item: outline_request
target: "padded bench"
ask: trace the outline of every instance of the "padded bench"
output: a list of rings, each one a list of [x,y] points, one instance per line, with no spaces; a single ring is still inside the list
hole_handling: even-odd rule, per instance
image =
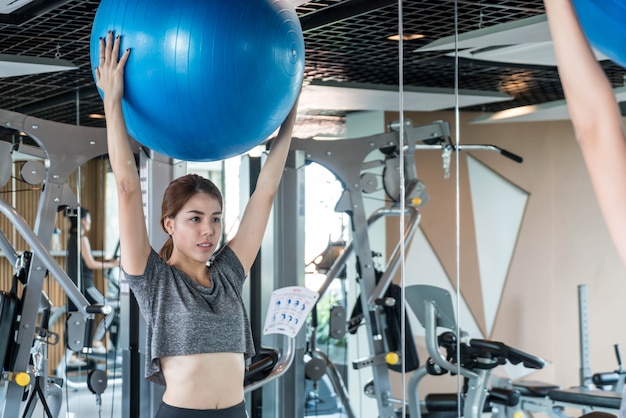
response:
[[[548,397],[554,401],[572,404],[619,410],[622,397],[620,393],[608,391],[603,391],[595,389],[589,389],[580,387],[582,388],[573,388],[554,390],[549,392]]]

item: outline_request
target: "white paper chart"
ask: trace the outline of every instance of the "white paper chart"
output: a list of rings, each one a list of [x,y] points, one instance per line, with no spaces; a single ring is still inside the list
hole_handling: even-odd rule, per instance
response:
[[[296,336],[319,297],[318,293],[304,287],[294,286],[276,289],[272,294],[264,328],[264,335],[277,333],[286,335],[292,338]]]

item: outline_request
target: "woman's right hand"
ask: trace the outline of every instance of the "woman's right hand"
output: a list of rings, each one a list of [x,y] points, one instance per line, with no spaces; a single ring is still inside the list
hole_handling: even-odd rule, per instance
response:
[[[111,103],[120,102],[124,94],[124,68],[130,54],[130,49],[126,49],[120,58],[120,44],[121,38],[119,34],[113,38],[113,32],[109,30],[106,39],[100,37],[99,46],[99,64],[96,70],[96,85],[102,90],[104,97],[103,99],[105,103]]]

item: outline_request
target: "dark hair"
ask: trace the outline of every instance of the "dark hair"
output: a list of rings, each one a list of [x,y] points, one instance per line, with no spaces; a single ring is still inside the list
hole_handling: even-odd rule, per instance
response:
[[[66,215],[70,223],[70,232],[75,232],[78,228],[78,212],[80,215],[80,219],[82,220],[86,218],[89,213],[89,210],[81,207],[77,209],[77,213],[71,213],[70,215],[69,211]]]
[[[165,191],[162,202],[160,223],[164,231],[166,232],[164,223],[166,219],[175,217],[180,210],[187,202],[190,198],[199,193],[205,193],[217,199],[221,207],[223,207],[223,202],[222,195],[218,187],[211,181],[203,177],[196,174],[189,174],[171,181]],[[171,235],[161,249],[159,254],[164,260],[168,260],[172,254],[173,246]]]

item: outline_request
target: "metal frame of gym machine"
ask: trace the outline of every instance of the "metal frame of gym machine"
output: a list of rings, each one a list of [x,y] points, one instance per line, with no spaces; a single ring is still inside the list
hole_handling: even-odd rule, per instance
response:
[[[109,307],[90,304],[56,261],[52,257],[48,251],[51,242],[55,220],[59,207],[67,206],[75,208],[77,204],[76,198],[66,182],[69,177],[79,166],[96,157],[106,153],[106,133],[104,129],[68,125],[45,120],[5,110],[0,110],[0,123],[4,126],[26,134],[35,140],[42,148],[18,146],[17,150],[44,159],[46,164],[35,162],[27,168],[36,171],[42,171],[43,186],[37,210],[36,222],[32,230],[23,218],[5,200],[0,200],[0,210],[12,223],[30,247],[32,255],[30,269],[28,273],[28,291],[22,301],[22,312],[17,340],[19,347],[15,363],[16,372],[27,372],[29,368],[29,361],[34,340],[39,308],[50,308],[50,302],[43,292],[44,278],[49,271],[79,310],[80,315],[73,318],[74,323],[83,322],[77,329],[84,329],[84,320],[90,320],[94,314],[108,312]],[[0,416],[19,417],[24,389],[11,379],[1,381],[3,390],[0,399]],[[0,167],[12,166],[12,144],[3,143],[0,155]],[[55,388],[47,380],[47,362],[43,361],[41,368],[40,388],[45,396]],[[10,260],[16,260],[17,254],[8,254],[13,251],[6,236],[2,235],[2,248]],[[29,417],[32,411],[24,411]],[[50,395],[59,396],[58,392]]]
[[[293,140],[292,150],[301,151],[306,162],[315,162],[330,170],[345,188],[334,210],[350,214],[352,240],[328,271],[326,280],[319,290],[321,298],[334,278],[338,277],[353,254],[357,256],[360,273],[359,287],[361,294],[361,302],[367,330],[370,354],[368,358],[353,362],[353,368],[372,367],[374,395],[376,399],[380,418],[395,418],[396,414],[393,405],[402,401],[391,396],[389,369],[385,359],[387,350],[383,336],[386,328],[382,306],[385,293],[400,265],[401,257],[401,242],[399,241],[389,258],[381,278],[377,284],[368,228],[378,220],[388,216],[401,216],[400,199],[407,201],[404,215],[409,217],[404,233],[404,243],[409,243],[419,223],[419,206],[427,202],[428,198],[423,185],[417,178],[414,155],[415,150],[442,150],[443,167],[447,174],[450,152],[462,150],[483,150],[496,151],[517,162],[523,162],[521,157],[495,146],[478,144],[454,145],[450,142],[450,130],[448,122],[436,121],[427,125],[413,127],[410,121],[405,121],[403,142],[399,141],[399,126],[396,122],[390,125],[390,132],[364,137],[330,141],[318,141],[313,139]],[[375,190],[376,178],[365,170],[383,166],[390,171],[384,180],[386,191],[396,195],[396,202],[378,209],[368,219],[364,205],[364,194]],[[337,394],[344,404],[344,410],[350,418],[355,416],[349,404],[349,396],[338,373],[326,356],[321,356],[329,365],[327,372]],[[377,150],[388,156],[394,153],[404,152],[404,167],[400,167],[399,158],[387,158],[383,160],[365,161],[368,155]],[[400,196],[400,181],[399,172],[402,168],[404,174],[405,196]]]
[[[391,392],[388,366],[385,360],[386,348],[383,336],[385,327],[382,309],[379,303],[391,281],[400,257],[399,246],[395,249],[388,264],[393,268],[386,268],[382,278],[376,283],[374,264],[368,230],[369,225],[384,216],[400,216],[399,208],[383,207],[368,219],[364,207],[363,191],[371,189],[367,183],[372,181],[372,177],[362,173],[363,169],[379,167],[383,165],[382,161],[365,162],[366,157],[373,151],[384,149],[397,149],[404,148],[401,152],[406,152],[405,167],[407,194],[426,200],[422,183],[417,180],[414,168],[413,153],[417,142],[449,137],[449,127],[447,123],[439,121],[432,124],[418,127],[407,126],[405,132],[406,147],[399,147],[398,132],[392,132],[345,140],[327,141],[318,141],[313,139],[293,140],[292,149],[302,151],[306,161],[318,163],[332,172],[342,184],[344,190],[335,208],[336,212],[345,212],[350,215],[352,240],[327,273],[327,279],[319,290],[320,296],[324,293],[332,280],[340,274],[349,258],[353,253],[358,256],[362,310],[365,314],[370,354],[368,359],[359,361],[357,367],[372,367],[374,389],[380,417],[389,418],[396,416],[391,398]],[[344,409],[348,416],[355,416],[348,402],[348,395],[336,371],[330,366],[330,378],[336,392],[344,404]],[[408,242],[417,225],[419,214],[416,207],[410,206],[406,210],[411,219],[404,238]],[[394,165],[385,168],[393,170],[401,169],[396,160]]]

